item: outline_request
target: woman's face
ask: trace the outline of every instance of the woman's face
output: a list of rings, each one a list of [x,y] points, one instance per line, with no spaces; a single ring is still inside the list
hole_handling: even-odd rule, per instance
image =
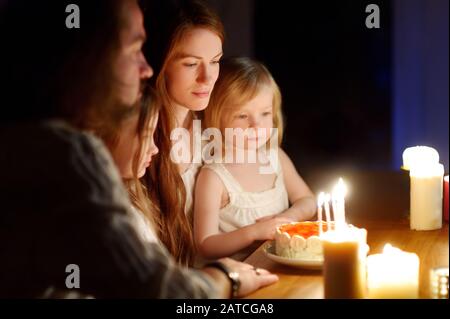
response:
[[[219,74],[219,61],[222,55],[222,42],[218,35],[211,31],[203,28],[195,28],[185,33],[178,47],[177,52],[167,65],[165,76],[168,92],[172,101],[176,104],[187,108],[193,111],[200,111],[207,107],[210,97],[212,91]]]
[[[125,121],[121,127],[117,144],[112,153],[113,158],[118,168],[122,178],[130,179],[134,177],[133,170],[133,162],[135,157],[139,151],[141,141],[140,141],[137,130],[138,118],[138,114]],[[142,149],[138,163],[137,177],[139,178],[145,175],[146,169],[150,164],[152,157],[158,153],[158,149],[154,142],[153,136],[159,116],[157,115],[150,119],[148,126],[144,130],[142,138]]]

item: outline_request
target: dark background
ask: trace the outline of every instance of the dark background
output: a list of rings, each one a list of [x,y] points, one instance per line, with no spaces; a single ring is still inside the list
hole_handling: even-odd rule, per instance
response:
[[[227,37],[224,56],[239,55],[252,56],[266,64],[281,88],[286,126],[283,146],[306,180],[318,172],[331,171],[344,174],[350,171],[362,171],[399,170],[402,163],[402,152],[408,146],[427,145],[437,148],[447,173],[448,171],[448,0],[408,0],[374,1],[342,0],[338,1],[246,0],[209,0],[224,20]],[[373,3],[380,7],[380,29],[368,29],[365,24],[366,17],[370,14],[365,12],[366,6]]]
[[[382,167],[389,162],[391,153],[389,112],[390,86],[390,11],[387,5],[380,6],[383,29],[367,29],[365,25],[365,7],[364,2],[346,1],[313,2],[290,9],[282,5],[274,6],[265,1],[255,1],[255,57],[265,62],[270,69],[282,90],[284,99],[284,111],[287,127],[284,146],[300,167],[332,165],[353,165],[359,167]]]

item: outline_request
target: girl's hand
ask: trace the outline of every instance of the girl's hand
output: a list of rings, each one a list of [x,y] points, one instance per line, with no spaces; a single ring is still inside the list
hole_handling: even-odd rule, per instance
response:
[[[272,240],[275,236],[275,232],[277,227],[283,224],[290,223],[291,221],[290,219],[276,216],[262,221],[259,221],[251,226],[253,232],[254,240]]]

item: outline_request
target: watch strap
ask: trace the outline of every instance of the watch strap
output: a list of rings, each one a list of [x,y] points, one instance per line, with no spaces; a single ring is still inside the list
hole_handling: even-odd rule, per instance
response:
[[[205,265],[205,267],[212,267],[222,271],[227,277],[230,281],[231,285],[231,297],[234,298],[238,297],[238,293],[240,288],[241,283],[239,277],[239,273],[237,272],[232,271],[223,263],[219,261],[215,261]]]

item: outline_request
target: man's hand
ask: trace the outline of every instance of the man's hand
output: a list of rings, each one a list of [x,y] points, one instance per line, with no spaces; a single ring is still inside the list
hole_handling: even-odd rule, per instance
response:
[[[274,283],[278,280],[278,276],[269,272],[265,269],[257,268],[249,264],[237,261],[230,258],[223,258],[218,261],[223,263],[233,271],[239,273],[241,284],[238,294],[239,298],[245,296],[255,291],[260,288]]]

